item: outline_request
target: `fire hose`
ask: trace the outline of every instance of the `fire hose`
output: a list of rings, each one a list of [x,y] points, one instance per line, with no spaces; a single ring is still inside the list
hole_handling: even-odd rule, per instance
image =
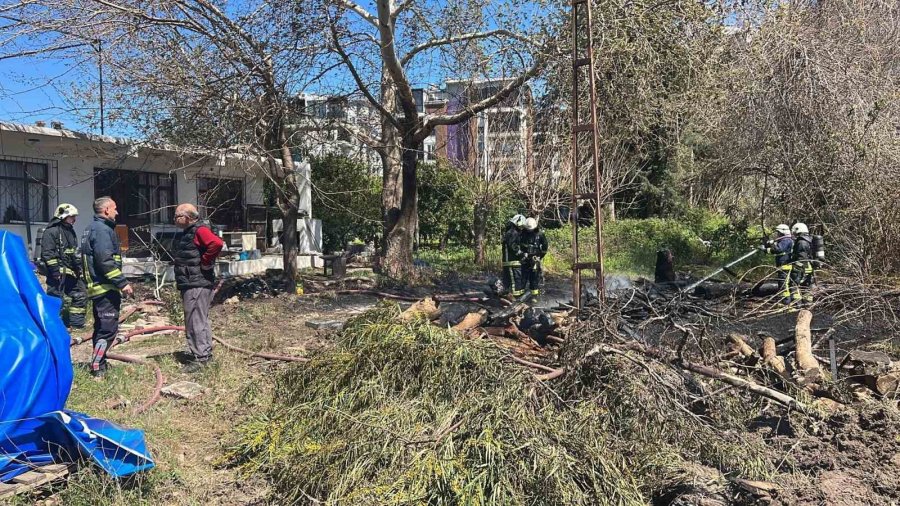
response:
[[[340,295],[351,295],[355,294],[362,295],[370,295],[390,299],[412,302],[416,302],[426,297],[431,297],[436,302],[460,302],[483,303],[492,300],[496,300],[489,297],[480,296],[480,294],[442,295],[409,296],[371,290],[357,289],[349,289],[331,292]],[[502,299],[501,302],[509,302]]]

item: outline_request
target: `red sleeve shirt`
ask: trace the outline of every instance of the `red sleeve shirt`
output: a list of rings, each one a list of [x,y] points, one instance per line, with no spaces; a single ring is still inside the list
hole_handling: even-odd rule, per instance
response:
[[[203,253],[201,257],[201,266],[211,266],[221,251],[224,244],[222,240],[217,236],[208,227],[202,226],[197,228],[194,238],[194,243]]]

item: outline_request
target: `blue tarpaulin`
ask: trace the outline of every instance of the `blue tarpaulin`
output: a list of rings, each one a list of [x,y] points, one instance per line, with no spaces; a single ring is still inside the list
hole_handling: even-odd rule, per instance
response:
[[[53,462],[73,462],[80,459],[89,459],[114,477],[121,477],[152,468],[154,464],[147,450],[142,431],[123,428],[113,423],[64,409],[73,380],[73,369],[69,350],[70,338],[59,316],[61,299],[46,295],[35,275],[21,238],[11,233],[0,231],[0,481],[7,481],[35,466]]]

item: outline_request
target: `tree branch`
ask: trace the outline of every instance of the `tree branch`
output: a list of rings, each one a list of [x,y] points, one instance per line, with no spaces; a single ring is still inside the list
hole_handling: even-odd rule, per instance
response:
[[[375,27],[378,28],[378,22],[377,18],[359,5],[349,0],[334,0],[334,5],[350,10]]]
[[[430,116],[426,117],[422,127],[416,136],[424,134],[423,138],[427,136],[426,132],[430,132],[435,126],[456,124],[472,117],[476,114],[499,103],[530,79],[538,74],[546,62],[545,57],[539,57],[530,68],[518,77],[510,82],[495,94],[476,103],[457,113]]]
[[[392,0],[377,0],[378,16],[378,22],[377,26],[379,31],[381,44],[381,53],[384,67],[390,76],[400,99],[399,101],[405,117],[410,122],[414,121],[419,117],[411,87],[398,58],[395,43],[395,26],[391,14]]]
[[[340,38],[337,31],[336,20],[329,18],[329,26],[335,49],[341,57],[345,65],[351,74],[359,90],[363,93],[366,98],[379,112],[384,117],[393,125],[399,129],[399,122],[390,111],[385,108],[371,93],[340,42]]]
[[[433,39],[413,47],[401,60],[401,64],[405,66],[418,54],[432,48],[466,41],[484,39],[497,36],[502,36],[526,43],[536,47],[540,47],[539,43],[531,38],[520,35],[505,29],[497,29],[483,32],[474,32],[438,39]]]

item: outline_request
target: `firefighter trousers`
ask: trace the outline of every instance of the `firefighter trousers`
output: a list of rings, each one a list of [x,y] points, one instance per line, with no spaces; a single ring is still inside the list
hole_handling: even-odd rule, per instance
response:
[[[522,276],[523,282],[520,293],[524,293],[526,290],[530,290],[532,295],[536,296],[540,295],[540,290],[543,283],[543,276],[541,264],[538,261],[533,263],[524,263],[522,269]]]
[[[524,292],[524,282],[522,266],[518,262],[512,263],[503,267],[502,280],[504,286],[512,296],[517,297],[521,296]]]
[[[791,271],[790,287],[793,300],[808,302],[813,302],[812,290],[815,285],[815,276],[814,269],[811,262],[805,261],[795,262]]]
[[[77,277],[69,275],[63,275],[57,280],[47,278],[47,294],[62,299],[63,303],[61,314],[64,323],[67,328],[80,329],[85,326],[85,322],[87,301],[86,288],[83,280]]]
[[[90,366],[92,371],[106,371],[106,353],[114,341],[118,332],[118,321],[121,304],[121,296],[118,290],[110,290],[100,295],[92,298],[94,325],[92,338],[93,352]]]

